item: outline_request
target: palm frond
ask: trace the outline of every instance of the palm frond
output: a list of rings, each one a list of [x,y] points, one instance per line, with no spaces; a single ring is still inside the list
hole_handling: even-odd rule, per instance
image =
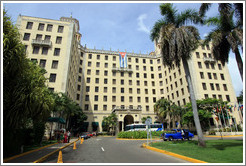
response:
[[[203,20],[199,15],[197,11],[193,9],[188,9],[184,11],[177,15],[177,19],[176,26],[177,27],[184,25],[188,23],[203,24]]]
[[[212,4],[210,3],[202,3],[199,10],[199,16],[203,18],[205,15],[207,11],[208,11]]]
[[[163,4],[161,4],[160,7],[161,15],[165,17],[165,20],[170,23],[174,23],[177,21],[175,20],[177,11],[175,7],[173,7],[173,4],[167,3]]]
[[[153,41],[157,39],[158,40],[159,39],[161,27],[167,24],[163,19],[161,19],[157,21],[153,27],[151,31],[150,37],[151,41]]]

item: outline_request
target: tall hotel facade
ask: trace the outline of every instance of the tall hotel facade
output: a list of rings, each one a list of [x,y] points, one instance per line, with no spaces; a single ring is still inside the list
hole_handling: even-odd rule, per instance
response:
[[[79,21],[71,17],[61,17],[60,20],[55,20],[24,16],[18,16],[17,25],[22,36],[22,42],[26,46],[27,56],[32,60],[47,70],[46,78],[50,78],[47,83],[50,89],[56,92],[62,92],[66,94],[80,105],[82,109],[88,116],[87,123],[89,131],[95,130],[102,131],[102,119],[114,112],[118,115],[118,131],[124,130],[124,125],[132,123],[141,123],[141,118],[150,116],[153,122],[158,120],[154,112],[154,104],[158,99],[165,98],[174,102],[180,106],[184,105],[190,101],[190,97],[183,67],[182,65],[178,68],[174,66],[173,70],[163,65],[160,53],[160,43],[155,43],[155,51],[148,54],[141,54],[126,52],[126,56],[118,51],[91,49],[86,48],[80,44],[81,35],[79,32]],[[233,106],[237,101],[227,66],[223,66],[220,62],[215,61],[211,55],[210,46],[205,47],[200,47],[192,53],[192,57],[188,62],[191,74],[196,99],[213,98],[221,99],[228,102]],[[232,115],[238,124],[243,118],[235,111]],[[218,122],[211,118],[211,126],[214,127],[218,126]],[[125,66],[121,66],[124,59]]]

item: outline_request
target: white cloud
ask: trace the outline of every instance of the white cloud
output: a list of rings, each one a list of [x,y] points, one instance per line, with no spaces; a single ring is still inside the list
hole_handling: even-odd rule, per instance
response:
[[[138,30],[141,31],[142,31],[148,34],[150,33],[150,31],[146,26],[143,21],[143,20],[147,18],[147,14],[143,14],[139,16],[137,20],[138,20]]]
[[[203,34],[204,39],[208,34],[206,32],[205,34]]]

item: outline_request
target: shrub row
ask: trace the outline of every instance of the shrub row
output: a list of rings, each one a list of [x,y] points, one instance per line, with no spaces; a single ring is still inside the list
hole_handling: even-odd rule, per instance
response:
[[[147,132],[145,131],[121,131],[123,132],[119,132],[117,136],[117,138],[121,138],[134,139],[146,139],[147,137]],[[169,132],[167,131],[153,131],[152,133],[151,131],[152,137],[156,136],[157,137],[161,137],[161,134],[164,132]]]

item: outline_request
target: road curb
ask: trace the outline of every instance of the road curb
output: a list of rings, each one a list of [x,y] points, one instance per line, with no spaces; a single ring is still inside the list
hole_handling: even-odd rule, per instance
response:
[[[74,141],[56,150],[46,155],[41,158],[40,158],[37,160],[32,163],[41,163],[42,162],[49,157],[55,153],[69,146],[75,142],[76,142],[80,139],[78,139]]]
[[[40,148],[25,152],[11,157],[4,159],[3,162],[7,162],[19,157],[26,155],[30,153],[35,152],[42,149],[52,146],[56,144],[57,144],[59,143],[55,143],[51,144],[41,147]]]
[[[239,137],[244,135],[227,135],[223,136],[223,134],[222,137]],[[215,135],[211,135],[207,136],[204,137],[221,137],[222,136]]]
[[[162,153],[178,158],[194,163],[207,163],[207,162],[195,159],[181,155],[171,152],[164,150],[159,149],[152,147],[146,145],[146,143],[143,143],[142,146],[144,148],[154,151],[161,153]]]

